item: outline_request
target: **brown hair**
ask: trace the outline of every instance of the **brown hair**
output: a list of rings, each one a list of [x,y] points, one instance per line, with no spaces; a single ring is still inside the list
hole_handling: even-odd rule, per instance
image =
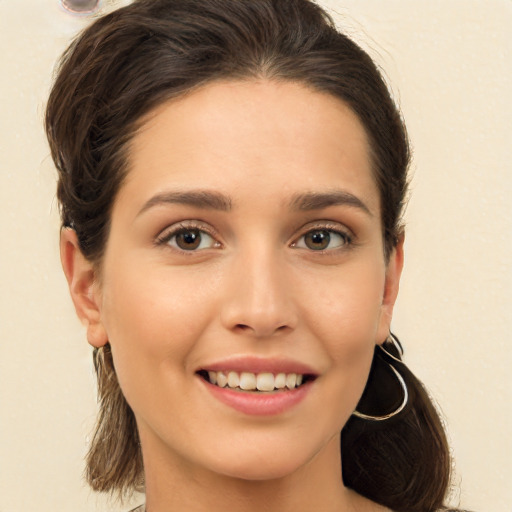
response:
[[[142,117],[164,101],[216,80],[239,80],[255,78],[298,82],[340,98],[359,116],[370,142],[374,176],[379,189],[385,255],[389,256],[401,234],[401,215],[407,186],[408,142],[402,119],[375,64],[362,49],[335,28],[333,21],[319,6],[308,0],[138,0],[97,20],[73,42],[63,56],[47,107],[46,128],[52,155],[59,173],[58,192],[63,225],[75,229],[81,250],[89,260],[99,265],[107,241],[111,208],[127,170],[127,149]],[[438,416],[422,385],[402,363],[384,362],[394,365],[407,382],[411,400],[405,410],[390,421],[373,423],[352,417],[342,431],[343,483],[364,495],[399,512],[426,512],[442,508],[449,482],[450,460],[446,438]],[[99,387],[100,415],[87,460],[87,480],[95,490],[123,492],[143,487],[143,465],[134,416],[118,385],[109,344],[94,354]],[[370,409],[384,400],[392,408],[396,391],[392,389],[375,399],[369,389],[383,387],[385,377],[375,356],[370,378],[359,407]]]

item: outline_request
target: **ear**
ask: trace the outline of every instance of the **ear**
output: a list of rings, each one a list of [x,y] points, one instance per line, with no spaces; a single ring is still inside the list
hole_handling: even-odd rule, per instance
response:
[[[70,228],[62,228],[60,239],[60,253],[62,266],[68,283],[70,293],[77,315],[87,329],[87,339],[91,345],[98,348],[105,345],[108,341],[107,334],[101,322],[100,307],[100,293],[95,270],[92,263],[84,257],[79,247],[76,232]]]
[[[381,312],[378,331],[377,340],[379,344],[383,343],[389,335],[394,306],[396,301],[399,289],[399,284],[404,262],[404,235],[401,235],[397,244],[390,255],[386,270],[385,282],[381,307]]]

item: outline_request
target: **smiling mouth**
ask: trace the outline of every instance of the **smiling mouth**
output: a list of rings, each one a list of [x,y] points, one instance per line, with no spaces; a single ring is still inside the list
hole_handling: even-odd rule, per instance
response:
[[[221,388],[227,388],[238,391],[253,392],[280,392],[292,390],[298,388],[315,379],[314,375],[307,374],[287,373],[277,373],[263,372],[259,373],[228,371],[213,371],[201,370],[196,373],[203,379],[211,384]]]

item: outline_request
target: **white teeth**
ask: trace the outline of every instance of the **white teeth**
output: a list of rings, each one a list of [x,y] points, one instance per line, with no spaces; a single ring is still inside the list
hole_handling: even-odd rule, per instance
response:
[[[286,374],[284,373],[280,373],[275,376],[275,387],[278,389],[283,389],[286,385]]]
[[[227,376],[222,372],[217,372],[217,385],[221,387],[225,387],[227,385],[228,381]]]
[[[295,388],[296,384],[297,376],[295,373],[291,373],[286,376],[286,388],[287,386],[290,390],[291,389]]]
[[[238,387],[240,383],[240,379],[239,374],[233,371],[228,372],[228,387],[233,388]]]
[[[240,375],[240,381],[239,385],[242,390],[255,390],[256,388],[256,378],[255,374],[247,372],[242,372]]]
[[[271,373],[262,373],[258,374],[256,379],[257,385],[257,389],[260,391],[273,391],[274,389],[274,375]]]
[[[293,389],[299,386],[303,383],[303,375],[294,373],[287,374],[283,373],[279,373],[275,375],[269,372],[264,372],[256,374],[249,372],[243,372],[239,373],[235,371],[208,371],[208,379],[211,383],[221,387],[228,387],[234,389],[239,389],[247,391],[266,391],[281,390],[285,388]]]

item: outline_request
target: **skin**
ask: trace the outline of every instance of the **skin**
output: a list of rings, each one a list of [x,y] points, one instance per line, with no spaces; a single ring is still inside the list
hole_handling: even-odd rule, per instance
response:
[[[383,343],[388,334],[403,261],[402,241],[386,261],[384,255],[378,190],[372,175],[366,134],[356,115],[338,99],[293,83],[251,81],[215,83],[158,107],[146,120],[130,146],[129,172],[114,203],[110,233],[100,271],[80,254],[73,230],[62,230],[61,257],[78,315],[87,326],[88,342],[97,348],[110,341],[119,382],[137,420],[145,463],[148,511],[184,510],[293,511],[300,510],[373,511],[384,510],[341,485],[340,431],[356,406],[366,383],[375,344]],[[215,400],[195,371],[219,360],[249,355],[264,359],[287,358],[310,365],[318,376],[303,401],[283,413],[264,417],[244,414]],[[228,197],[230,210],[165,201],[163,194],[198,190]],[[293,199],[305,194],[330,194],[334,191],[357,198],[362,203],[316,204],[314,209],[297,209]],[[172,231],[179,227],[204,231],[197,250],[181,250]],[[328,231],[332,239],[323,251],[306,245],[306,233]]]

